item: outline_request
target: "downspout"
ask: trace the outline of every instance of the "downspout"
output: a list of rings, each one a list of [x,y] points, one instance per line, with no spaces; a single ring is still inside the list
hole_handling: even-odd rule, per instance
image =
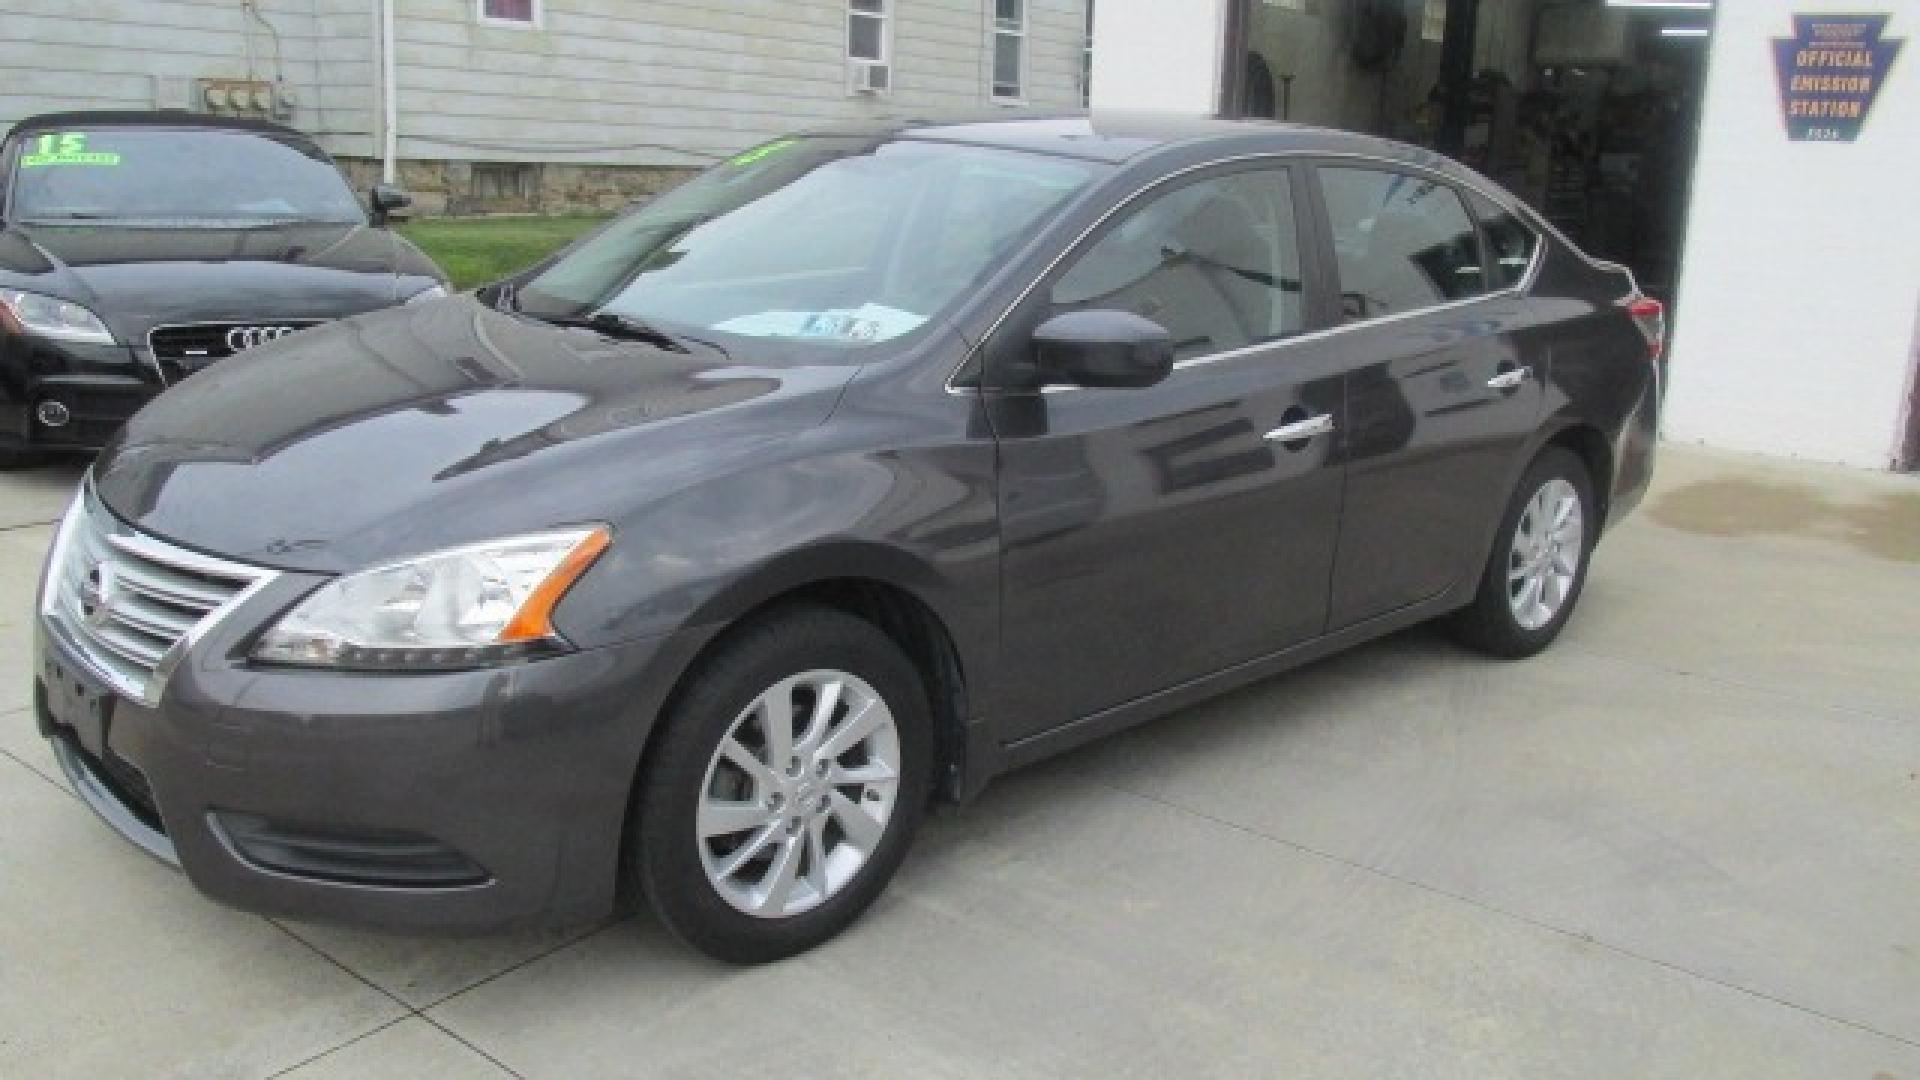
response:
[[[396,179],[397,136],[398,114],[395,48],[394,0],[378,0],[380,13],[381,92],[382,110],[382,181],[391,185]]]
[[[1219,116],[1236,119],[1244,116],[1246,74],[1250,49],[1252,15],[1252,0],[1226,0],[1221,47],[1220,83],[1216,106]]]

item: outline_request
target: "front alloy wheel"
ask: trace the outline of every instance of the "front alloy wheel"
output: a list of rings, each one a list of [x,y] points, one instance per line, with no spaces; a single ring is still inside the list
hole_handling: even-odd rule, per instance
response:
[[[738,717],[709,760],[697,821],[698,848],[710,884],[734,908],[757,917],[782,917],[808,912],[844,889],[874,853],[893,811],[900,773],[900,743],[891,709],[863,679],[842,671],[822,669],[789,676],[764,691]]]
[[[711,956],[741,963],[780,959],[820,944],[846,927],[879,895],[903,857],[929,796],[931,776],[931,712],[919,672],[890,637],[874,624],[842,610],[794,604],[729,631],[688,674],[667,711],[641,770],[632,811],[629,872],[669,931]]]

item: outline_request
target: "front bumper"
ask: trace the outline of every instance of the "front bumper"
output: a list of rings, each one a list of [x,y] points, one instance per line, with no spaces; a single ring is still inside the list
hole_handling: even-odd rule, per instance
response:
[[[104,445],[129,417],[163,389],[157,374],[127,346],[64,343],[0,332],[0,447],[60,449],[96,449]],[[36,415],[42,403],[58,402],[65,411],[66,421],[54,427],[43,422]]]
[[[244,660],[242,627],[304,586],[282,580],[196,643],[153,709],[121,696],[95,708],[77,708],[90,672],[84,659],[43,625],[38,640],[35,695],[39,721],[80,796],[127,839],[180,868],[196,887],[223,903],[268,914],[412,930],[479,932],[525,924],[576,923],[604,916],[615,906],[622,835],[634,773],[668,678],[657,670],[677,652],[670,639],[630,643],[484,671],[420,674],[368,674],[255,667]],[[422,859],[448,872],[422,878]]]

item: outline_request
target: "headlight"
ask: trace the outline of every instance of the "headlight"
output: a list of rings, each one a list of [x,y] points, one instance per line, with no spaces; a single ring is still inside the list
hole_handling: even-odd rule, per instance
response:
[[[580,528],[519,536],[437,552],[338,578],[314,592],[284,617],[258,642],[253,657],[263,661],[311,666],[366,669],[454,669],[487,666],[563,648],[565,644],[551,624],[551,615],[559,600],[608,545],[610,535],[606,527]]]
[[[20,290],[0,289],[0,322],[17,331],[55,340],[112,345],[116,342],[113,335],[96,315],[84,306],[72,302]]]
[[[447,296],[448,292],[445,286],[439,284],[435,284],[407,298],[403,303],[408,304],[422,303]]]

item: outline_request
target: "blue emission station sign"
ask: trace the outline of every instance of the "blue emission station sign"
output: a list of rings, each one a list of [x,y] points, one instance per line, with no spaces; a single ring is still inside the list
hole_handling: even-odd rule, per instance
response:
[[[1849,13],[1845,14],[1795,14],[1793,37],[1773,39],[1786,131],[1790,140],[1851,142],[1858,138],[1867,114],[1885,82],[1904,40],[1884,38],[1888,13]]]

